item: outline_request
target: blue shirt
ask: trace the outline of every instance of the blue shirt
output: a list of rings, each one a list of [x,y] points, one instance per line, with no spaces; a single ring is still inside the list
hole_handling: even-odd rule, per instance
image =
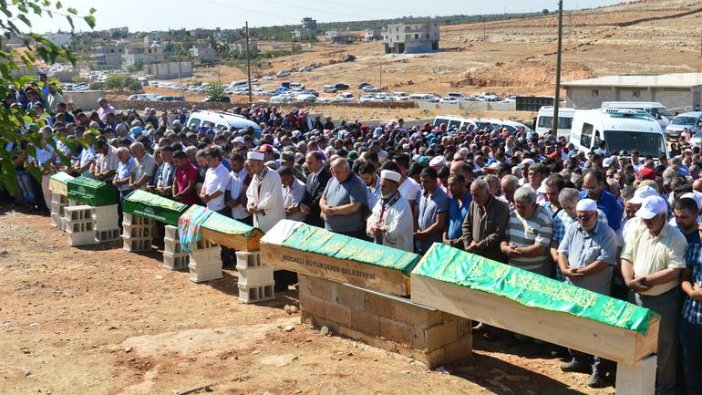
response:
[[[437,215],[448,212],[448,195],[438,186],[432,195],[425,195],[424,191],[419,191],[416,198],[418,214],[418,230],[423,231],[427,229],[436,222]],[[417,250],[422,253],[427,251],[433,243],[442,241],[442,232],[440,232],[424,240],[416,240]]]
[[[458,239],[462,237],[462,228],[463,222],[468,213],[469,207],[472,201],[472,195],[466,193],[462,200],[462,205],[459,210],[457,198],[450,198],[448,202],[448,238],[452,240]]]
[[[119,162],[116,173],[118,180],[124,180],[130,177],[133,173],[134,168],[136,164],[134,158],[130,156],[130,158],[127,163]],[[129,184],[123,184],[117,188],[121,191],[125,191],[130,189]]]
[[[688,268],[692,269],[692,276],[690,280],[692,284],[698,283],[702,283],[702,244],[699,236],[699,232],[695,231],[688,235],[684,235],[688,243],[688,249],[686,255],[686,264]],[[697,325],[702,325],[702,302],[686,297],[683,306],[683,318],[689,323]]]
[[[610,193],[602,189],[599,199],[596,202],[598,208],[604,212],[607,218],[608,225],[616,232],[621,226],[621,220],[624,210],[623,206],[618,202],[616,197]],[[588,198],[587,191],[581,191],[580,196],[583,198]]]
[[[568,226],[565,234],[558,248],[558,252],[566,254],[570,268],[582,268],[595,261],[600,261],[609,265],[606,269],[595,274],[573,279],[567,278],[566,281],[582,288],[605,295],[610,295],[611,283],[616,257],[617,239],[614,231],[603,222],[599,221],[594,229],[589,232],[584,230],[579,223],[573,223]]]

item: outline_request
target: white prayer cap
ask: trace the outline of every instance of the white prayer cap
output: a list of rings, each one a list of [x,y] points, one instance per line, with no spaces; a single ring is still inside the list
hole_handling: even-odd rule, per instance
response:
[[[382,170],[381,173],[381,178],[400,183],[399,182],[401,178],[401,174],[397,172],[389,170]]]
[[[636,216],[644,219],[649,220],[658,215],[667,213],[668,207],[666,201],[662,198],[658,196],[650,196],[645,198],[640,209],[636,212]]]
[[[591,199],[582,199],[577,203],[576,208],[577,211],[598,211],[597,206],[595,201]]]
[[[254,160],[264,161],[264,154],[260,152],[250,151],[247,154],[247,159]]]
[[[547,187],[546,183],[546,179],[544,179],[539,187],[536,191],[538,193],[545,194],[546,192],[546,187]]]
[[[689,198],[693,199],[696,203],[698,208],[698,210],[702,209],[702,194],[696,191],[692,192],[686,193],[681,196],[681,198]]]
[[[444,157],[442,156],[436,156],[430,160],[429,165],[431,167],[437,166],[442,167],[445,165],[446,161]]]
[[[655,189],[649,186],[645,185],[637,188],[635,192],[633,197],[629,201],[630,203],[635,204],[642,204],[645,198],[652,196],[659,196]]]

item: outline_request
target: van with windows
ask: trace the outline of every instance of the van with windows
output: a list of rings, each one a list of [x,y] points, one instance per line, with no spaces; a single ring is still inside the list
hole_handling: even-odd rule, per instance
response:
[[[323,85],[323,92],[328,93],[336,93],[337,91],[337,89],[335,85]]]
[[[635,147],[642,157],[650,154],[653,158],[658,158],[662,154],[669,155],[665,138],[662,130],[656,119],[647,112],[625,109],[600,109],[596,110],[575,110],[570,137],[570,142],[581,152],[587,153],[599,147],[601,141],[606,141],[606,147],[610,154],[618,153],[626,157]]]
[[[552,130],[553,126],[554,106],[543,106],[538,110],[536,125],[536,133],[540,136],[542,136]],[[571,108],[559,108],[557,131],[556,135],[559,137],[563,136],[567,138],[570,136],[575,109]]]
[[[688,112],[680,114],[674,118],[670,124],[665,128],[665,134],[668,139],[679,139],[682,133],[686,128],[692,137],[699,130],[702,123],[702,112],[697,111],[695,112]]]
[[[295,82],[291,82],[289,85],[289,89],[296,91],[299,91],[304,90],[305,87],[304,84]]]
[[[636,102],[614,101],[610,102],[603,102],[601,108],[604,109],[624,109],[644,111],[654,117],[658,122],[662,130],[666,128],[674,116],[671,111],[662,104],[658,102]]]
[[[215,129],[222,127],[228,129],[233,127],[238,130],[245,129],[249,127],[253,128],[255,138],[261,137],[262,131],[259,125],[241,115],[226,112],[206,111],[196,111],[189,116],[186,122],[186,126],[192,126],[196,128],[209,126]]]
[[[476,128],[476,124],[472,120],[460,117],[450,116],[436,116],[432,124],[433,127],[439,127],[443,123],[447,125],[446,131],[455,130],[467,130],[470,125],[474,125],[472,126]]]

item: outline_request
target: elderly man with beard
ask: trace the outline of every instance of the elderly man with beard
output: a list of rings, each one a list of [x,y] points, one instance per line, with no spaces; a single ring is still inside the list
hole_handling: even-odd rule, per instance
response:
[[[376,243],[410,252],[413,252],[413,231],[412,214],[410,206],[406,199],[403,198],[398,190],[401,178],[401,174],[390,170],[382,170],[380,180],[381,197],[372,209],[372,213],[367,220],[366,231],[369,237],[372,237]]]

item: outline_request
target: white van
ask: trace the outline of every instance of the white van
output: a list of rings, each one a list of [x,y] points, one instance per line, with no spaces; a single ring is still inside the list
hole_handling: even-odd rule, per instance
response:
[[[439,127],[443,123],[447,125],[447,131],[454,130],[460,130],[462,129],[467,130],[470,125],[474,125],[472,126],[476,128],[476,124],[472,120],[460,117],[450,116],[436,116],[432,124],[433,127]]]
[[[351,103],[354,101],[354,97],[353,93],[349,92],[341,92],[336,96],[335,101],[341,103]]]
[[[604,109],[626,109],[644,111],[648,113],[656,119],[660,125],[661,129],[664,131],[672,119],[673,115],[670,110],[660,103],[658,102],[635,102],[613,101],[611,102],[603,102],[601,108]]]
[[[404,92],[394,92],[392,96],[393,101],[407,101],[411,98]]]
[[[610,154],[626,152],[626,154],[630,153],[632,149],[636,148],[642,157],[648,155],[656,158],[661,154],[668,156],[668,149],[662,129],[656,119],[646,112],[622,109],[618,110],[611,109],[607,110],[601,109],[597,110],[575,110],[570,137],[570,142],[575,145],[579,152],[588,152],[597,148],[602,140],[606,141],[606,146]]]
[[[554,107],[552,106],[544,106],[539,109],[537,117],[536,128],[536,132],[540,137],[552,130]],[[563,136],[566,137],[570,136],[575,109],[571,108],[559,108],[557,137]]]
[[[252,127],[254,131],[254,137],[256,138],[260,137],[262,130],[258,124],[240,115],[226,112],[204,111],[197,111],[190,115],[186,122],[186,126],[203,127],[209,125],[216,129],[223,126],[228,129],[232,127],[238,130],[245,129],[249,127]]]

